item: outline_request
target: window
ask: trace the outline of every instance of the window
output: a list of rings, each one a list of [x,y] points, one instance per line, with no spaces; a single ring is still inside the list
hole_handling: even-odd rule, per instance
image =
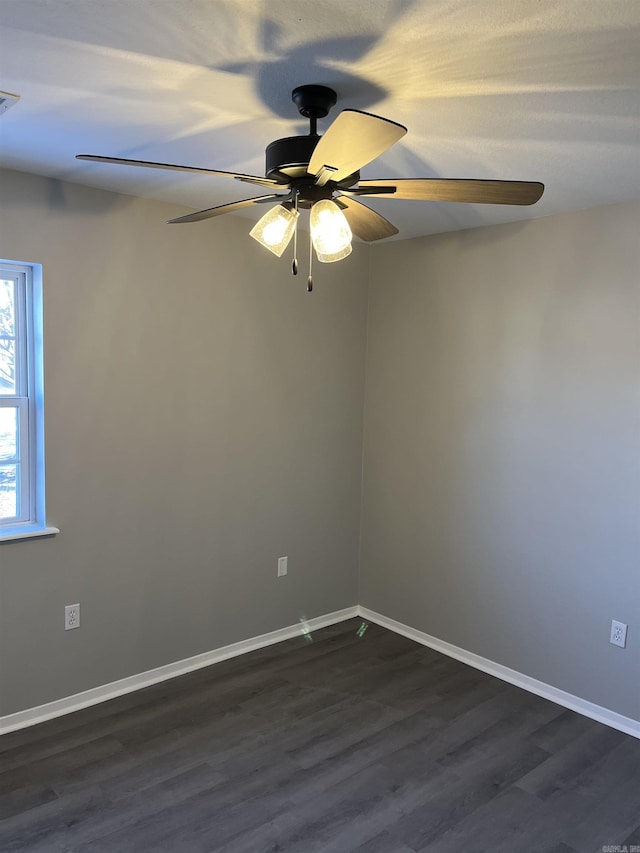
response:
[[[0,261],[0,539],[14,539],[59,532],[54,528],[47,528],[45,524],[44,483],[42,326],[41,274],[39,266]]]

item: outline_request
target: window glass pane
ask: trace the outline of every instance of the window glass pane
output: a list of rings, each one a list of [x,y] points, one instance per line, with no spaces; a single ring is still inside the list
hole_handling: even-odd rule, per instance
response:
[[[0,409],[0,460],[12,460],[17,457],[18,447],[17,441],[18,433],[18,414],[17,409],[4,407]]]
[[[18,506],[17,477],[17,465],[5,465],[0,467],[0,519],[15,517],[18,515],[17,506]]]
[[[15,336],[15,283],[11,280],[0,279],[0,335]]]
[[[15,366],[16,362],[15,355],[15,341],[4,339],[0,337],[0,395],[5,394],[16,394],[16,388],[15,383],[16,377]]]
[[[0,279],[0,394],[16,394],[15,383],[16,379],[15,312],[15,284],[13,280]]]

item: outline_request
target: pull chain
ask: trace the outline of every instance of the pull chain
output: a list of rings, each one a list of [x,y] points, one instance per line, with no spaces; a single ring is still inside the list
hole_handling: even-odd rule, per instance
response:
[[[313,288],[312,266],[313,258],[313,244],[312,239],[310,234],[309,243],[309,273],[307,285],[307,292],[312,292]]]
[[[297,228],[298,226],[296,221],[294,233],[293,254],[292,269],[292,273],[295,277],[298,272],[297,247]],[[294,192],[294,209],[297,214],[298,212],[298,192],[296,189]]]

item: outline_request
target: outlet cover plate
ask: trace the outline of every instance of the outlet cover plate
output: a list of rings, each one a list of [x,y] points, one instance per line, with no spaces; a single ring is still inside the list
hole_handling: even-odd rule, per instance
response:
[[[0,116],[19,101],[20,97],[21,96],[3,91],[0,91]]]
[[[620,647],[625,648],[626,644],[627,624],[612,620],[611,626],[610,643]]]
[[[80,627],[80,603],[65,606],[65,630],[71,630]]]
[[[288,556],[278,558],[277,572],[277,576],[280,577],[286,576],[288,572]]]

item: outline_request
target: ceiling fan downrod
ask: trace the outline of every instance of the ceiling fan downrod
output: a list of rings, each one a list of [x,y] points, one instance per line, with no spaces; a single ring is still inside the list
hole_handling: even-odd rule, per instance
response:
[[[300,114],[310,122],[309,135],[287,137],[275,140],[267,146],[265,153],[266,163],[265,176],[280,183],[289,183],[307,176],[307,167],[320,138],[317,131],[317,120],[327,116],[331,108],[337,101],[336,91],[321,85],[309,84],[296,87],[291,96]]]
[[[310,136],[317,136],[317,119],[326,117],[331,109],[337,103],[337,94],[333,89],[320,85],[309,84],[296,87],[292,92],[292,99],[301,115],[310,120]]]

